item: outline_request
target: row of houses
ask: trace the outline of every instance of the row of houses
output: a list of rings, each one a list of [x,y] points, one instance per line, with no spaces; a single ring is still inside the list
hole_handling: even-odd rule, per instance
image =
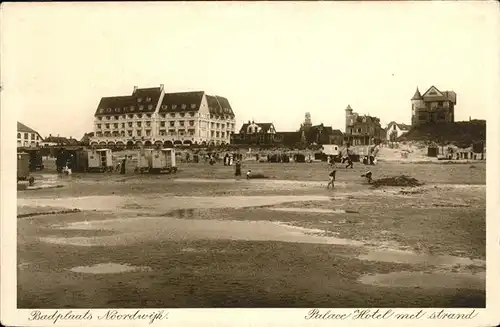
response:
[[[68,138],[59,136],[54,136],[50,135],[44,138],[35,130],[24,124],[20,122],[17,122],[17,147],[38,147],[61,146],[69,146],[80,145],[81,142],[71,137]]]

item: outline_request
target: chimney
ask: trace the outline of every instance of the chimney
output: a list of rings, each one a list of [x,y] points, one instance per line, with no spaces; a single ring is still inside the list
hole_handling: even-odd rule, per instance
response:
[[[133,93],[134,95],[136,91],[137,91],[138,87],[139,86],[134,86]]]

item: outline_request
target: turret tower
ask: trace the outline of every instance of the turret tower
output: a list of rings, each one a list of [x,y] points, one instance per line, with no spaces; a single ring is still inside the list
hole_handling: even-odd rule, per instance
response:
[[[411,100],[412,108],[412,112],[411,117],[412,125],[416,124],[418,120],[418,109],[423,107],[424,105],[424,101],[422,96],[419,91],[418,86],[414,95]]]

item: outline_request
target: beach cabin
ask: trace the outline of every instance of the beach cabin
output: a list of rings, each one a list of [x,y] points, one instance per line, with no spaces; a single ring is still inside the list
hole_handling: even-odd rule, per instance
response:
[[[17,179],[18,181],[22,180],[26,180],[29,178],[30,172],[30,156],[28,153],[24,152],[18,152],[17,155]]]
[[[171,148],[166,148],[159,150],[153,150],[151,158],[151,172],[161,172],[174,173],[177,171],[176,160],[176,156],[175,149]]]
[[[177,171],[176,160],[176,154],[175,149],[171,148],[167,148],[163,149],[146,149],[139,152],[138,157],[138,166],[137,168],[139,172],[161,173],[165,172],[170,173],[174,173]]]
[[[112,151],[109,149],[96,149],[92,150],[88,150],[88,171],[97,171],[102,172],[109,171],[113,171],[113,164]]]

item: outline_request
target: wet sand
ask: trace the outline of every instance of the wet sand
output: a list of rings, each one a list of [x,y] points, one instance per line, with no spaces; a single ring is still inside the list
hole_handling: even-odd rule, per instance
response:
[[[385,188],[373,190],[358,177],[361,169],[342,171],[334,190],[326,190],[326,182],[318,179],[324,169],[320,164],[292,168],[288,179],[283,177],[284,164],[265,164],[257,167],[278,178],[250,181],[221,178],[221,167],[213,167],[212,178],[202,177],[212,168],[187,166],[175,176],[126,176],[102,174],[74,175],[68,178],[45,174],[37,181],[62,184],[61,188],[18,192],[19,306],[24,307],[92,306],[99,307],[118,306],[122,307],[271,306],[319,306],[339,307],[360,306],[442,306],[484,306],[485,236],[485,199],[484,170],[453,166],[447,171],[438,165],[419,165],[417,174],[437,177],[418,188]],[[55,285],[33,283],[36,278],[61,281]],[[142,299],[131,299],[130,294],[139,288],[146,296]],[[82,296],[70,298],[64,296],[63,287]],[[386,171],[403,169],[384,163]],[[165,292],[176,296],[158,294],[159,284]]]

